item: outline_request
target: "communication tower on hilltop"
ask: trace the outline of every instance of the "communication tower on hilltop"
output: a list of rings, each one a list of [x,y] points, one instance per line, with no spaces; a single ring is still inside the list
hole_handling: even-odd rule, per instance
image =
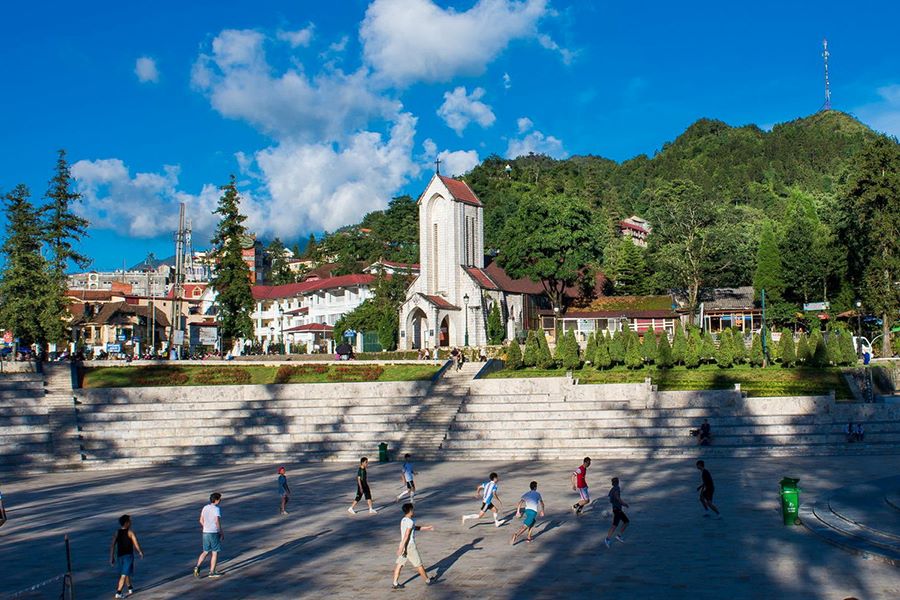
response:
[[[826,111],[831,110],[831,97],[829,76],[828,67],[828,61],[829,55],[827,39],[823,37],[823,51],[822,55],[824,60],[824,73],[825,95],[825,101],[822,110]]]

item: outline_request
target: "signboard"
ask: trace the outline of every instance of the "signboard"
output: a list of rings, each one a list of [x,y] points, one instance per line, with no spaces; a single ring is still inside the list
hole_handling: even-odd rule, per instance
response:
[[[594,331],[595,327],[595,319],[578,319],[577,323],[577,329],[580,331]]]
[[[804,312],[813,312],[824,311],[829,310],[830,306],[830,302],[814,302],[812,303],[804,303],[803,308]]]
[[[125,333],[121,333],[117,335],[117,340],[121,342],[124,341],[126,341],[127,337]]]
[[[175,330],[174,333],[172,343],[174,345],[182,345],[184,342],[184,330]]]
[[[215,346],[218,341],[217,328],[213,326],[211,327],[206,326],[197,328],[197,340],[200,345],[207,346]]]
[[[121,344],[115,343],[107,343],[106,347],[106,351],[109,353],[119,353],[122,351],[121,348]]]

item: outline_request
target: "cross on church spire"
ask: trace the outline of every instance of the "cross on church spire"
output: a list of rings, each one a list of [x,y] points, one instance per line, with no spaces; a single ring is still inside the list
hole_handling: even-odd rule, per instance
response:
[[[436,157],[435,161],[436,173],[438,175],[440,175],[440,165],[442,161],[439,157]]]

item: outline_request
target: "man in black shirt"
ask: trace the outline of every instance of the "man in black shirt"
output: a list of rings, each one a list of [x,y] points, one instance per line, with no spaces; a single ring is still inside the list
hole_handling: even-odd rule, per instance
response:
[[[706,512],[704,516],[708,515],[708,510],[712,509],[716,515],[720,514],[718,508],[712,503],[715,488],[711,474],[705,467],[705,462],[699,459],[696,463],[697,470],[701,470],[701,484],[697,489],[700,493],[700,502]]]
[[[711,427],[707,419],[704,419],[699,431],[698,440],[699,445],[708,445],[711,441]]]

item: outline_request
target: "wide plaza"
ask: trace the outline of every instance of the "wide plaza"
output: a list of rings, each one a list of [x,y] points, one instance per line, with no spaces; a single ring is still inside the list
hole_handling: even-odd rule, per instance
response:
[[[109,544],[121,513],[130,513],[146,558],[137,562],[135,598],[471,598],[490,599],[631,597],[636,598],[900,598],[900,572],[893,566],[854,555],[829,545],[801,527],[782,526],[777,482],[784,476],[799,477],[803,503],[836,487],[896,473],[897,457],[858,457],[710,459],[707,464],[716,480],[716,500],[724,518],[704,518],[695,490],[700,481],[693,459],[606,460],[596,455],[588,476],[595,502],[581,517],[573,515],[570,472],[579,465],[566,462],[450,462],[417,464],[417,522],[436,529],[417,534],[418,547],[435,584],[428,589],[407,565],[401,578],[406,588],[392,592],[389,581],[399,538],[400,507],[393,502],[401,488],[400,463],[371,464],[369,478],[379,513],[350,515],[346,510],[354,496],[354,463],[285,463],[293,494],[287,516],[279,516],[275,464],[192,467],[170,467],[4,476],[0,483],[10,522],[0,529],[1,598],[65,571],[64,534],[71,540],[77,599],[112,598],[116,576],[108,561]],[[473,491],[491,470],[499,473],[503,513],[507,518],[531,480],[538,480],[548,514],[539,521],[533,543],[508,545],[519,520],[497,529],[489,519],[461,526],[459,517],[480,507]],[[222,579],[195,579],[190,572],[200,550],[199,512],[212,491],[221,491],[225,538],[220,564]],[[607,495],[611,476],[619,476],[632,524],[623,542],[606,549],[603,540],[609,521]],[[58,598],[59,581],[19,598]]]

